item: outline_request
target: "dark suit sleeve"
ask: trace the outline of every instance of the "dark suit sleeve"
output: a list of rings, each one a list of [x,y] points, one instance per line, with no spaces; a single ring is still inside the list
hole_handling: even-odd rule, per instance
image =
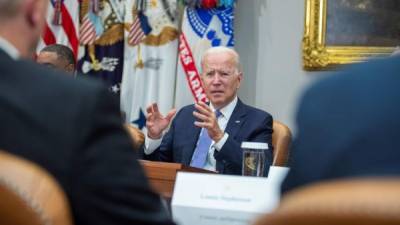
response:
[[[144,152],[144,147],[142,151],[142,158],[146,160],[157,161],[168,162],[172,162],[172,151],[173,131],[173,127],[174,123],[172,123],[171,127],[168,132],[164,135],[161,143],[159,147],[153,151],[154,152],[148,155]]]
[[[230,135],[220,151],[215,151],[214,157],[218,161],[223,164],[224,173],[237,174],[241,174],[242,167],[243,151],[241,147],[241,142],[245,141],[260,142],[267,142],[271,150],[265,151],[266,157],[265,171],[264,176],[267,176],[269,167],[272,163],[272,116],[268,115],[264,115],[264,116],[258,119],[254,118],[249,118],[248,121],[249,125],[242,128],[248,130],[244,131],[246,133],[245,137],[235,137],[232,135]]]
[[[75,219],[75,224],[117,225],[130,224],[172,224],[157,195],[151,191],[141,168],[137,161],[136,154],[131,142],[122,126],[118,104],[118,99],[114,99],[107,91],[102,89],[95,96],[94,102],[96,102],[91,109],[82,111],[80,136],[82,141],[70,166],[74,168],[71,181],[72,185],[70,198]]]

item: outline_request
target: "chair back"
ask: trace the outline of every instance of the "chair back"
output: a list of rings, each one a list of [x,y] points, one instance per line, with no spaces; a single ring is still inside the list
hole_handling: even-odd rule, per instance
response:
[[[0,150],[0,224],[3,225],[72,225],[72,219],[68,204],[67,199],[63,191],[53,177],[46,171],[33,163],[8,153]]]
[[[139,129],[135,127],[130,124],[127,123],[124,125],[129,134],[135,148],[135,149],[139,149],[139,147],[143,145],[145,140],[145,137],[142,131]]]
[[[352,225],[356,224],[369,225],[391,225],[400,224],[400,177],[394,178],[375,178],[353,179],[341,180],[317,183],[297,189],[284,196],[279,207],[276,211],[261,218],[255,225]]]
[[[274,148],[273,153],[273,161],[272,165],[275,166],[286,166],[288,160],[290,144],[291,144],[292,137],[290,129],[284,124],[278,121],[274,120],[273,123],[272,144]]]

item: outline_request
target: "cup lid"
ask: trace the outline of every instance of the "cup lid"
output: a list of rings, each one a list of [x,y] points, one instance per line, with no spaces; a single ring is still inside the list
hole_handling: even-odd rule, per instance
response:
[[[258,142],[242,142],[241,146],[242,148],[255,149],[268,149],[268,143]]]

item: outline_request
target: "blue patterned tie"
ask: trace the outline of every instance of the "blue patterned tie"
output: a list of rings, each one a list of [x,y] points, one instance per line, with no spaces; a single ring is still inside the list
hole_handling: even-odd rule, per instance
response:
[[[208,133],[207,129],[203,128],[202,127],[201,132],[198,141],[198,143],[195,149],[190,166],[199,168],[203,168],[206,162],[208,151],[212,141],[208,134]],[[217,118],[223,114],[218,110],[215,110],[216,118]]]

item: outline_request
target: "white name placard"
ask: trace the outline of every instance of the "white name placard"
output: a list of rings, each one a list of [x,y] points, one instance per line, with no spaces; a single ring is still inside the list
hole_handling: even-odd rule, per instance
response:
[[[244,212],[231,211],[211,209],[200,208],[188,207],[174,206],[172,209],[172,213],[174,221],[179,225],[250,225],[258,218],[259,214]]]
[[[290,170],[288,167],[270,166],[268,176],[269,181],[274,182],[276,182],[276,185],[278,185],[280,189],[280,187],[281,185]]]
[[[216,174],[206,174],[179,172],[177,175],[172,202],[172,207],[189,207],[232,211],[236,211],[246,213],[264,213],[271,212],[277,205],[279,201],[279,185],[275,182],[270,182],[268,178],[252,177],[236,176]]]

